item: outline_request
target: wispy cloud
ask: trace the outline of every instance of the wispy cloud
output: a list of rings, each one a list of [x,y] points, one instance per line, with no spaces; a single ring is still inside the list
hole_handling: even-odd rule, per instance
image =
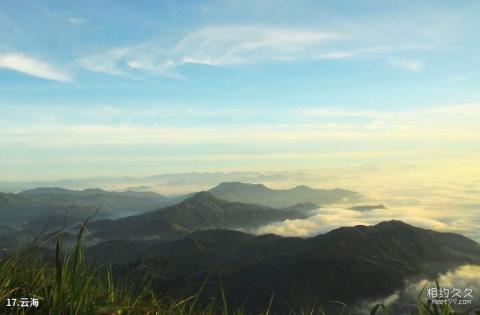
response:
[[[71,16],[72,17],[68,17],[67,20],[70,24],[75,26],[79,26],[87,22],[87,19],[79,17]]]
[[[410,71],[417,72],[423,70],[424,66],[424,64],[422,61],[413,59],[392,59],[388,61],[389,64],[395,67],[401,68]]]
[[[215,27],[205,28],[188,35],[177,44],[174,50],[182,57],[176,62],[185,63],[193,63],[217,65],[228,64],[238,64],[256,62],[265,59],[284,59],[295,58],[297,54],[302,55],[306,49],[312,46],[326,41],[338,39],[339,35],[331,33],[310,30],[254,27]],[[194,55],[188,56],[191,51],[195,51]]]
[[[466,39],[473,38],[472,27],[465,28],[465,21],[475,20],[472,14],[475,10],[468,6],[454,10],[449,6],[434,6],[427,4],[414,6],[418,14],[415,18],[408,18],[413,7],[411,3],[401,3],[380,15],[360,14],[343,18],[335,15],[327,15],[323,18],[319,18],[315,24],[298,21],[288,26],[243,23],[234,25],[205,25],[196,29],[191,29],[179,36],[171,34],[158,34],[161,38],[125,46],[105,48],[99,53],[93,51],[80,60],[83,66],[89,70],[118,75],[141,75],[147,73],[162,75],[178,75],[179,69],[182,65],[193,64],[212,66],[223,66],[252,64],[269,61],[290,62],[294,61],[325,62],[348,59],[354,60],[367,59],[375,60],[382,64],[415,72],[423,70],[426,65],[434,62],[433,53],[446,53],[450,55],[472,53],[472,46],[464,44]]]
[[[129,46],[112,49],[106,52],[82,58],[80,62],[87,70],[117,75],[125,75],[137,71],[144,71],[164,75],[171,75],[174,68],[187,64],[194,64],[214,66],[249,64],[267,60],[294,60],[305,58],[309,55],[309,48],[318,47],[325,42],[339,39],[339,35],[334,33],[299,29],[245,26],[220,26],[216,27],[205,27],[188,34],[169,47],[155,40]]]
[[[80,59],[80,64],[87,70],[115,75],[138,77],[145,73],[167,76],[179,76],[177,68],[183,65],[192,64],[212,66],[245,65],[268,61],[290,62],[300,60],[312,61],[316,60],[365,59],[375,59],[392,66],[415,72],[421,71],[425,66],[425,60],[429,58],[426,53],[433,50],[446,49],[455,50],[451,45],[451,41],[441,27],[435,31],[417,32],[418,25],[398,22],[395,27],[381,27],[386,21],[359,21],[348,23],[339,20],[329,25],[320,24],[315,27],[287,27],[239,25],[208,26],[193,30],[170,42],[163,40],[155,39],[126,46],[115,47],[99,53],[93,53]],[[422,60],[418,59],[415,54],[422,52]],[[406,58],[405,54],[412,57]]]
[[[48,63],[23,54],[15,53],[10,53],[8,54],[0,54],[0,68],[11,70],[23,73],[28,75],[45,79],[64,82],[68,82],[72,81],[72,77],[65,72]]]
[[[452,81],[464,81],[468,80],[468,76],[461,74],[454,74],[447,77]]]
[[[332,52],[327,52],[318,54],[314,56],[314,59],[345,59],[353,57],[355,54],[351,52],[347,51],[330,51]]]
[[[214,27],[205,27],[187,34],[174,43],[169,45],[158,40],[152,40],[133,45],[113,48],[104,52],[90,55],[80,59],[80,64],[85,68],[91,71],[123,76],[138,77],[138,72],[146,72],[159,75],[170,76],[180,76],[174,72],[176,67],[189,64],[216,66],[252,64],[264,61],[325,60],[370,58],[385,58],[393,54],[400,54],[406,52],[431,50],[435,47],[430,44],[426,45],[400,41],[387,46],[383,44],[385,34],[377,30],[372,32],[379,38],[372,42],[362,34],[346,30],[335,32],[316,29],[286,28],[259,26],[218,26]],[[387,64],[413,71],[421,71],[425,65],[420,60],[395,58],[387,60]]]
[[[424,69],[424,62],[419,60],[402,58],[391,56],[421,51],[423,52],[434,49],[439,45],[418,43],[413,40],[408,41],[401,39],[392,42],[388,45],[384,44],[385,39],[393,34],[364,26],[364,33],[351,29],[343,29],[337,32],[318,29],[285,28],[260,26],[217,26],[215,27],[205,27],[191,32],[169,45],[162,41],[152,40],[133,45],[113,48],[104,52],[90,55],[80,59],[80,64],[85,68],[92,71],[124,76],[137,77],[143,72],[166,76],[180,76],[174,71],[177,67],[188,64],[218,66],[252,64],[267,61],[276,61],[289,62],[299,60],[327,60],[373,58],[386,61],[389,65],[416,72]]]
[[[390,11],[375,3],[365,11],[353,10],[340,15],[336,5],[320,5],[309,3],[299,3],[287,1],[288,5],[279,10],[276,5],[269,3],[261,5],[262,14],[268,12],[268,17],[257,19],[253,17],[247,19],[237,10],[241,7],[254,11],[259,11],[258,6],[244,3],[240,6],[227,4],[215,8],[225,7],[236,12],[232,20],[228,13],[222,18],[213,19],[218,25],[205,24],[203,19],[172,22],[172,27],[164,27],[162,20],[149,20],[150,16],[146,13],[144,19],[131,29],[146,31],[125,32],[106,41],[97,35],[115,33],[116,18],[97,19],[79,10],[63,10],[33,2],[24,2],[32,9],[43,18],[48,28],[66,26],[68,31],[73,31],[78,26],[88,26],[92,36],[83,37],[82,32],[58,32],[59,38],[66,35],[70,39],[78,36],[68,44],[62,55],[78,60],[75,70],[84,69],[95,72],[138,79],[153,75],[182,78],[180,66],[190,64],[213,66],[225,66],[251,64],[268,61],[288,62],[297,60],[323,62],[344,59],[358,60],[366,58],[375,59],[381,63],[416,72],[423,70],[426,63],[433,65],[429,52],[456,53],[473,53],[475,48],[466,41],[474,38],[476,4],[460,7],[426,4],[414,6],[410,3],[395,4]],[[280,25],[273,22],[284,16],[284,9],[297,8],[304,11],[305,21],[292,17],[284,19]],[[118,10],[135,21],[142,14],[142,10],[131,16],[124,10],[130,6],[121,6]],[[22,38],[12,39],[3,42],[6,48],[13,47]],[[141,41],[131,34],[150,34]],[[2,22],[13,29],[13,18]],[[408,18],[413,7],[418,14],[413,18]],[[211,9],[212,5],[204,4]]]
[[[384,112],[369,110],[359,110],[345,109],[329,107],[324,107],[320,108],[316,107],[304,107],[295,110],[294,114],[303,116],[308,117],[349,117],[366,118],[379,119],[384,118],[389,114]]]

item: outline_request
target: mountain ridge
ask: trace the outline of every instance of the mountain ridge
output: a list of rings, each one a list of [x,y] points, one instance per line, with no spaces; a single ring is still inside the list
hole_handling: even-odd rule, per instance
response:
[[[291,207],[297,204],[304,203],[313,203],[320,206],[327,204],[344,201],[346,199],[355,199],[359,197],[358,193],[348,190],[338,188],[332,189],[314,189],[304,185],[300,185],[290,189],[272,189],[262,184],[255,184],[236,182],[224,182],[209,190],[212,194],[221,199],[234,202],[238,201],[269,206],[276,208],[284,208]]]

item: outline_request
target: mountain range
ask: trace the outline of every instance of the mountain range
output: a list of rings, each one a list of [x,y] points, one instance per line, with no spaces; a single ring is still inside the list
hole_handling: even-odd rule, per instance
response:
[[[51,217],[55,221],[59,221],[61,217],[68,217],[83,220],[95,213],[95,219],[111,219],[124,217],[158,209],[177,204],[191,197],[194,193],[172,196],[166,196],[153,192],[142,192],[134,191],[112,192],[99,189],[72,190],[53,187],[42,187],[23,191],[19,193],[0,193],[0,218],[2,222],[12,224],[23,224],[33,220]],[[307,213],[311,210],[319,208],[319,206],[346,200],[354,200],[360,196],[352,191],[341,189],[326,190],[322,189],[315,189],[305,186],[298,186],[292,189],[280,190],[271,189],[261,184],[249,184],[237,182],[225,182],[209,190],[212,195],[222,200],[262,205],[280,209],[291,210]]]
[[[380,298],[391,294],[403,286],[406,280],[418,277],[433,277],[436,273],[465,264],[480,264],[480,246],[472,240],[457,234],[436,232],[415,227],[399,221],[383,222],[373,226],[344,227],[312,238],[283,237],[271,234],[254,235],[259,227],[275,222],[307,218],[314,209],[333,203],[360,201],[359,193],[342,189],[324,190],[303,186],[282,190],[271,189],[263,185],[230,182],[221,184],[207,191],[170,197],[148,192],[109,192],[98,189],[76,191],[57,188],[39,188],[15,194],[0,194],[0,256],[29,238],[43,232],[42,249],[48,256],[54,251],[57,233],[65,227],[78,224],[100,207],[102,211],[87,226],[88,233],[86,254],[89,260],[103,265],[112,264],[114,273],[118,279],[124,279],[141,288],[142,284],[138,279],[148,278],[158,294],[173,297],[195,293],[205,284],[200,302],[217,295],[222,286],[231,306],[243,306],[250,312],[264,311],[273,295],[272,310],[282,314],[289,310],[329,304],[331,300],[340,300],[351,305],[360,299]],[[76,241],[75,232],[79,229],[70,229],[64,235],[65,245],[70,246]],[[360,211],[379,209],[388,210],[382,205],[361,205],[350,209]]]
[[[0,239],[0,245],[10,246],[33,239],[40,234],[51,235],[68,228],[74,234],[81,222],[93,215],[91,229],[98,241],[127,238],[134,240],[159,239],[170,240],[180,238],[194,231],[209,229],[237,229],[245,231],[251,231],[265,224],[288,219],[301,219],[311,215],[310,211],[320,207],[309,200],[314,200],[323,204],[358,194],[344,190],[322,190],[301,186],[287,190],[276,190],[260,185],[231,182],[221,184],[207,192],[199,194],[191,193],[167,197],[157,193],[128,191],[122,192],[111,192],[98,189],[73,190],[51,187],[38,188],[15,193],[0,193],[0,218],[4,224],[14,227],[13,232]],[[216,195],[234,196],[238,199],[245,199],[258,203],[254,204],[238,201],[232,202],[216,197]],[[290,205],[291,206],[274,208],[264,204]],[[288,203],[283,199],[285,195],[290,198]]]
[[[171,204],[170,199],[160,194],[152,192],[135,192],[131,191],[119,192],[110,192],[99,189],[88,189],[79,191],[59,188],[39,188],[28,190],[18,193],[0,193],[0,217],[3,223],[23,223],[48,216],[57,215],[65,217],[65,215],[83,219],[97,212],[97,218],[116,218],[159,208]]]

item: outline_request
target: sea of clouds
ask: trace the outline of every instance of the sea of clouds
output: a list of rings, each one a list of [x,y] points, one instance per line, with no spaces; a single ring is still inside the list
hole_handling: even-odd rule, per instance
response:
[[[472,167],[463,167],[459,164],[446,164],[428,167],[409,166],[387,167],[383,168],[376,166],[360,168],[348,168],[333,170],[327,170],[305,174],[301,180],[313,186],[316,181],[316,187],[339,187],[353,190],[359,192],[363,198],[355,203],[341,203],[333,205],[327,205],[313,211],[311,216],[302,220],[288,220],[267,225],[255,231],[260,234],[271,233],[288,236],[310,237],[320,234],[342,226],[369,225],[392,219],[401,220],[412,225],[439,231],[459,233],[480,242],[480,169]],[[376,209],[365,211],[357,211],[348,209],[353,206],[384,204],[388,209]]]
[[[371,309],[378,304],[384,304],[391,312],[394,311],[397,313],[406,314],[410,311],[414,311],[417,309],[419,297],[423,303],[427,303],[427,289],[436,287],[435,282],[430,279],[424,279],[415,281],[406,281],[405,286],[386,297],[379,299],[361,302],[353,306],[356,314],[370,314]],[[464,265],[454,270],[441,274],[438,278],[439,287],[449,289],[450,297],[453,289],[460,289],[460,295],[463,296],[470,290],[473,298],[465,298],[471,301],[469,304],[461,305],[450,304],[455,311],[464,311],[475,306],[480,306],[480,266],[470,265]]]

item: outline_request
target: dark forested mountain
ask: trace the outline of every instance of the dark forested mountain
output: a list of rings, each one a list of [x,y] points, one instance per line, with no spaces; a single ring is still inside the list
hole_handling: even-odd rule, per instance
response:
[[[291,189],[271,189],[261,184],[251,184],[235,182],[225,182],[208,191],[218,198],[234,202],[241,202],[265,205],[277,208],[281,208],[290,207],[302,203],[313,203],[319,205],[323,205],[341,201],[347,199],[353,199],[359,196],[357,193],[352,191],[341,189],[323,190],[325,189],[313,189],[307,186],[302,185]]]
[[[20,231],[7,225],[0,224],[0,251],[4,249],[5,248],[9,248],[15,245],[16,245],[16,241],[19,236]]]
[[[290,219],[300,219],[306,216],[296,211],[282,211],[265,206],[220,200],[207,192],[200,192],[189,198],[180,204],[135,216],[128,217],[116,220],[101,220],[93,223],[90,228],[97,232],[93,235],[100,239],[129,239],[134,240],[143,239],[158,239],[167,240],[179,238],[197,230],[216,229],[253,229],[272,222]]]
[[[17,223],[21,223],[43,217],[55,215],[65,215],[66,211],[68,216],[85,218],[99,210],[97,216],[98,218],[107,217],[119,217],[143,212],[156,209],[171,204],[168,198],[159,194],[150,192],[135,192],[131,191],[121,192],[110,192],[98,189],[89,189],[80,191],[57,188],[36,188],[38,189],[28,190],[17,194],[9,193],[0,193],[0,217],[2,222]]]
[[[108,251],[118,273],[132,279],[148,278],[159,293],[174,295],[195,292],[208,275],[209,282],[204,290],[206,296],[217,295],[221,279],[228,301],[234,305],[244,305],[252,311],[265,310],[270,299],[274,293],[273,309],[281,312],[293,308],[307,308],[311,306],[328,305],[328,301],[337,300],[352,304],[359,298],[376,298],[386,296],[403,286],[406,279],[421,276],[431,277],[437,272],[465,264],[480,264],[480,245],[471,240],[458,234],[441,233],[414,227],[399,221],[390,221],[371,226],[361,226],[340,228],[319,236],[307,239],[282,237],[274,235],[255,236],[235,231],[220,230],[200,231],[175,241],[142,243],[129,241],[115,241],[102,243],[89,249],[88,254],[91,259],[107,262],[105,255]],[[184,291],[188,287],[192,291]]]

